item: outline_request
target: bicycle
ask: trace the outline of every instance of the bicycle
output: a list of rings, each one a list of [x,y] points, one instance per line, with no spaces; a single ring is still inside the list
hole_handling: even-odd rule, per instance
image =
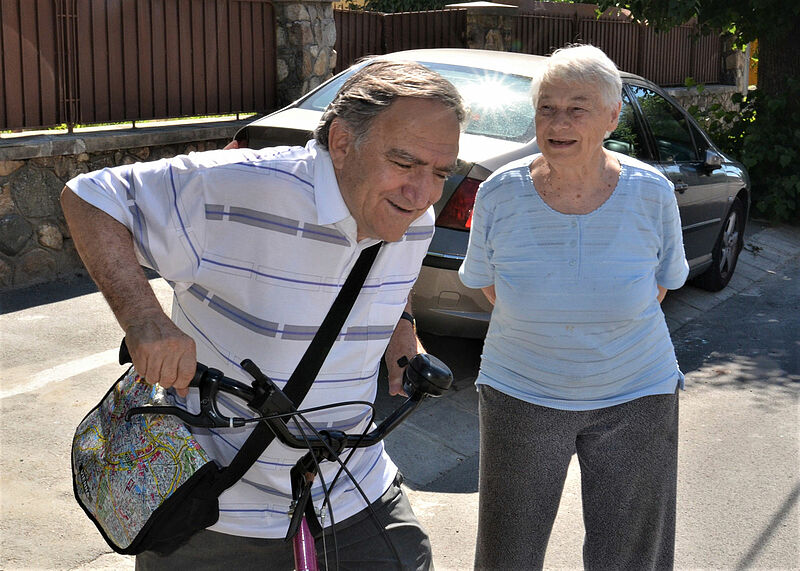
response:
[[[241,367],[254,378],[250,386],[225,376],[222,372],[198,363],[195,375],[189,386],[200,390],[200,412],[195,414],[178,407],[154,405],[132,408],[127,412],[126,421],[138,414],[164,414],[176,416],[188,425],[203,428],[232,428],[258,422],[266,422],[279,441],[290,448],[309,450],[290,471],[293,499],[289,511],[290,523],[286,538],[292,540],[296,571],[319,571],[314,535],[309,519],[320,532],[323,527],[317,523],[311,499],[311,487],[319,472],[319,464],[323,461],[335,461],[341,466],[329,487],[321,480],[325,496],[323,507],[327,504],[329,491],[344,471],[364,498],[369,510],[370,502],[348,471],[346,466],[349,456],[342,461],[339,454],[346,450],[375,445],[390,433],[428,397],[439,397],[449,389],[453,380],[452,373],[446,365],[434,356],[420,352],[409,360],[405,356],[397,362],[399,366],[404,367],[403,386],[408,398],[371,431],[360,434],[350,434],[336,430],[316,430],[302,415],[318,410],[355,404],[365,405],[375,410],[372,403],[351,401],[299,411],[282,390],[249,359],[242,360]],[[216,399],[220,390],[243,400],[260,415],[252,418],[226,417],[219,410]],[[120,363],[130,363],[131,359],[124,341],[120,349]],[[330,518],[337,570],[339,566],[333,517]],[[299,431],[301,438],[291,433],[288,424],[291,420]],[[384,537],[393,553],[397,554],[386,532],[381,528]],[[299,421],[310,429],[311,435],[306,434]]]

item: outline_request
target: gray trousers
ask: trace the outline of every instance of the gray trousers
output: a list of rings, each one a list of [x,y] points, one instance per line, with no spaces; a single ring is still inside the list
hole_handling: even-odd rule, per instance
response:
[[[583,549],[584,567],[590,570],[630,570],[669,569],[673,568],[677,469],[678,394],[643,397],[620,405],[589,411],[566,411],[534,405],[514,398],[481,384],[479,402],[480,425],[479,518],[475,565],[478,570],[517,570],[542,569],[547,545],[558,508],[572,453],[577,453],[580,464],[583,514],[586,533]]]
[[[336,546],[328,530],[324,544],[327,549],[327,568],[321,538],[315,541],[320,569],[355,570],[413,570],[426,571],[433,568],[430,543],[427,534],[416,519],[406,496],[399,487],[403,477],[399,476],[381,498],[372,504],[377,521],[365,510],[336,524]],[[294,567],[292,544],[281,539],[266,539],[235,536],[203,530],[191,537],[189,541],[165,557],[153,552],[144,552],[136,557],[136,571],[162,570],[175,571],[264,570],[291,571]],[[396,556],[382,534],[381,528],[387,533],[400,560]],[[336,566],[336,549],[338,545],[339,567]]]

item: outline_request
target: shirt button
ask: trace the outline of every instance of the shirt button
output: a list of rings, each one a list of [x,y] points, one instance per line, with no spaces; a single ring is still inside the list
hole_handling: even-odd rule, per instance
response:
[[[577,228],[577,222],[573,220],[571,223],[571,227],[575,228],[576,226]]]
[[[571,266],[575,266],[576,265],[576,261],[577,260],[573,259],[569,261],[569,265]]]
[[[572,247],[576,246],[577,242],[575,240],[571,240],[569,245]]]

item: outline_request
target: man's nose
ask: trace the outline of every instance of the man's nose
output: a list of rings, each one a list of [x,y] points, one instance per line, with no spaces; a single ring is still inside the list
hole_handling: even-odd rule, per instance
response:
[[[409,202],[411,207],[415,209],[421,209],[426,208],[437,201],[441,195],[443,186],[443,181],[438,177],[430,173],[419,173],[409,178],[403,189],[403,193]]]

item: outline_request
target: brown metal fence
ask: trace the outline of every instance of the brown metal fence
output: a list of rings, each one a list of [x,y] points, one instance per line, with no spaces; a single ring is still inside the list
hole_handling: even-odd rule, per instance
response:
[[[465,36],[467,11],[462,9],[430,11],[388,14],[385,15],[385,43],[386,53],[412,49],[456,47],[466,47]]]
[[[558,48],[577,40],[575,28],[575,18],[562,16],[541,16],[519,15],[516,20],[516,28],[515,32],[520,52],[538,55],[546,55]]]
[[[275,54],[273,5],[267,0],[0,0],[2,67],[0,94],[0,129],[16,129],[64,124],[79,124],[270,110],[275,108]]]
[[[362,57],[370,55],[379,55],[396,51],[411,49],[448,47],[466,47],[465,36],[467,11],[462,9],[386,14],[371,12],[340,10],[333,10],[337,33],[336,45],[337,57],[336,73],[343,70]]]
[[[51,0],[1,0],[0,5],[0,66],[0,128],[13,128],[26,126],[49,125],[64,123],[64,115],[60,98],[61,78],[60,71],[62,64],[58,47],[62,38],[55,31],[60,27],[56,24],[64,19],[63,1],[55,2]]]
[[[545,16],[519,15],[517,21],[516,33],[521,52],[534,54],[547,55],[557,48],[572,42],[590,43],[604,50],[620,69],[643,76],[660,85],[667,86],[683,85],[687,77],[692,77],[697,83],[719,83],[722,73],[723,42],[719,34],[699,36],[695,26],[684,25],[663,33],[657,33],[651,28],[638,23],[617,19],[578,18],[567,16]]]
[[[274,16],[271,0],[0,0],[0,129],[18,129],[53,125],[124,121],[157,118],[272,110],[276,103]],[[686,24],[663,34],[633,22],[617,19],[540,14],[517,16],[513,50],[542,55],[573,41],[588,42],[603,48],[621,69],[642,75],[661,85],[682,85],[689,75],[701,83],[718,83],[722,74],[722,41],[718,35],[697,37],[695,28]],[[452,10],[391,14],[335,10],[337,73],[363,56],[415,48],[466,47],[467,10]]]
[[[665,33],[657,33],[647,26],[620,17],[592,17],[553,14],[517,15],[512,44],[513,50],[525,53],[545,55],[572,42],[590,43],[603,49],[620,69],[641,75],[661,85],[668,86],[683,85],[688,76],[701,83],[719,83],[722,73],[723,42],[719,35],[698,36],[695,26],[684,25]],[[341,71],[361,57],[408,49],[436,47],[466,47],[467,10],[454,10],[391,14],[334,10],[337,32],[336,48],[338,55],[336,71]]]
[[[598,47],[603,50],[619,69],[634,73],[641,72],[640,45],[640,25],[620,20],[603,20],[594,18],[586,19],[580,18],[577,24],[577,31],[578,41],[582,43],[589,43]]]
[[[364,56],[386,54],[384,43],[384,13],[343,10],[334,10],[334,18],[336,30],[336,36],[335,49],[337,53],[337,62],[334,71],[337,73],[345,69]]]

